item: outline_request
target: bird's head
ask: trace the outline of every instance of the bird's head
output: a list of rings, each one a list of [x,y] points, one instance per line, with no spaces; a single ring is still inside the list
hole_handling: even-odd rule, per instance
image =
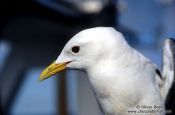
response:
[[[123,42],[124,43],[125,42],[124,38],[121,33],[110,27],[97,27],[95,28],[87,29],[80,32],[71,38],[65,46],[60,54],[57,59],[42,72],[39,78],[39,80],[43,80],[48,78],[57,73],[68,68],[72,69],[76,69],[85,70],[97,64],[97,62],[103,58],[104,59],[107,57],[112,57],[117,54],[122,53]]]

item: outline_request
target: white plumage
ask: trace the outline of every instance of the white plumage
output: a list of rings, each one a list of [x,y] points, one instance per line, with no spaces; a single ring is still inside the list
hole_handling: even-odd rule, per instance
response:
[[[165,64],[171,60],[171,51],[168,55],[170,58],[164,58],[164,65],[169,66],[163,69],[163,77],[161,78],[155,65],[150,60],[134,49],[130,47],[121,33],[112,28],[108,27],[97,27],[95,28],[87,29],[82,31],[71,38],[69,42],[65,46],[55,62],[53,63],[56,65],[63,63],[65,67],[62,70],[66,68],[79,69],[85,71],[92,87],[95,95],[102,109],[105,114],[116,115],[124,115],[129,114],[128,111],[131,110],[138,110],[137,106],[143,106],[141,105],[150,106],[160,106],[164,108],[165,99],[169,89],[172,83],[174,72],[167,76],[167,73],[170,73],[169,65]],[[51,66],[42,73],[40,79],[42,80],[61,70],[55,71],[51,74],[47,71],[53,68]],[[163,115],[163,112],[152,113],[155,115]],[[165,47],[169,46],[169,41],[167,41]],[[151,114],[150,112],[145,114]],[[165,49],[169,51],[168,48]],[[166,80],[170,80],[167,82]]]

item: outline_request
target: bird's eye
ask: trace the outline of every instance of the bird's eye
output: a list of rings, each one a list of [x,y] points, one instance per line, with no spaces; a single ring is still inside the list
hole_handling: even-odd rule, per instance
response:
[[[73,46],[72,49],[73,54],[74,53],[78,53],[80,49],[80,47],[78,46]]]

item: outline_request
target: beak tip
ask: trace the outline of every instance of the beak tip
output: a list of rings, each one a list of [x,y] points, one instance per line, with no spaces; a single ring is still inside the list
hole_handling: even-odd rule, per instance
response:
[[[71,62],[66,62],[58,64],[57,64],[54,62],[47,67],[47,68],[42,71],[39,77],[38,81],[42,81],[49,78],[57,73],[62,71],[62,70],[66,69],[66,65]]]
[[[46,79],[44,76],[40,75],[40,77],[38,79],[39,83],[40,82]]]

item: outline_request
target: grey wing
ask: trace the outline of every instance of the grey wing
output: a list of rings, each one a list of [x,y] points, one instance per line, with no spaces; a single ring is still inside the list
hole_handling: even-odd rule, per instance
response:
[[[166,110],[172,110],[172,114],[174,115],[175,113],[175,40],[171,38],[170,39],[166,39],[164,44],[163,51],[163,56],[162,73],[162,81],[161,92],[162,96],[165,101]],[[174,111],[173,109],[174,107]]]

